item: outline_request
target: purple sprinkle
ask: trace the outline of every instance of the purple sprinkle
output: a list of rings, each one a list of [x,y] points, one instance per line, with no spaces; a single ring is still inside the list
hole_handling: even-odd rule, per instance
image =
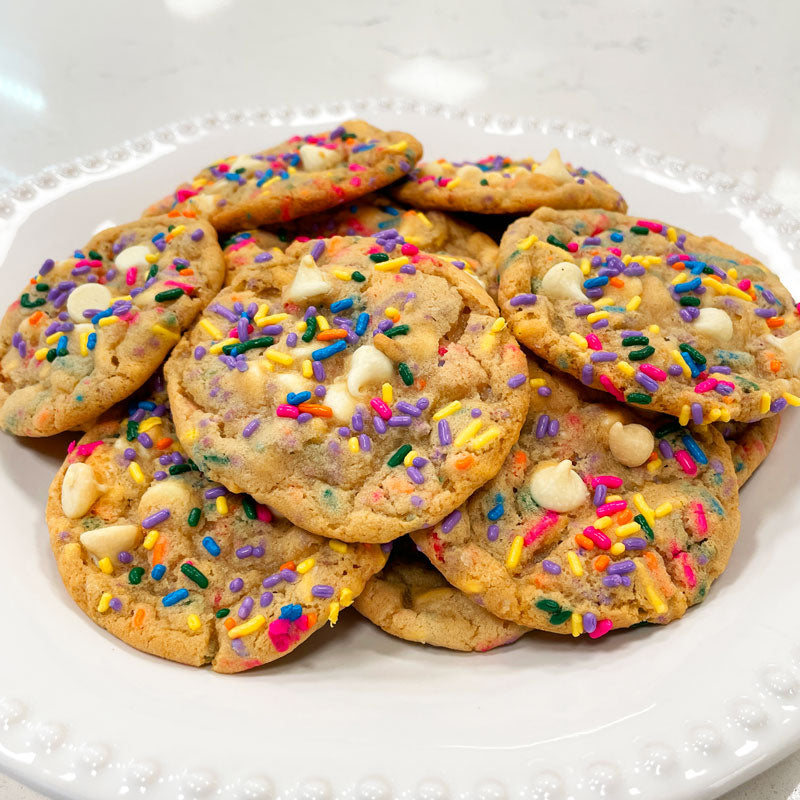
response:
[[[264,545],[260,545],[253,547],[251,557],[259,558],[263,557],[266,551]]]
[[[297,573],[293,570],[287,568],[280,571],[279,573],[283,580],[289,583],[295,583],[298,577]]]
[[[135,450],[131,448],[126,448],[123,453],[123,457],[127,460],[131,461],[137,459],[137,454]]]
[[[559,421],[556,419],[551,419],[551,420],[548,426],[548,436],[553,437],[557,435],[559,431],[560,425]]]
[[[184,457],[177,451],[170,454],[169,455],[172,464],[180,464],[184,463]]]
[[[673,364],[668,367],[668,373],[672,376],[677,376],[682,374],[682,369],[678,364]]]
[[[770,406],[770,411],[773,413],[778,413],[784,409],[788,404],[785,398],[781,397],[772,402]]]
[[[311,255],[314,260],[318,260],[325,250],[326,246],[324,240],[317,240],[312,247],[311,251]]]
[[[421,484],[425,482],[425,479],[420,470],[413,466],[409,466],[406,471],[410,479],[416,484]]]
[[[605,575],[602,579],[602,582],[605,587],[610,588],[619,587],[622,583],[622,576],[618,574],[612,574],[614,573]]]
[[[543,414],[538,417],[535,433],[537,439],[542,439],[546,434],[550,419],[547,414]]]
[[[449,424],[446,419],[438,420],[438,433],[440,444],[444,446],[450,445],[452,442],[452,436]]]
[[[395,403],[397,410],[402,412],[411,416],[416,417],[420,416],[422,412],[414,405],[403,400],[402,400]],[[477,409],[473,409],[474,412]]]
[[[325,370],[321,362],[317,361],[312,361],[312,368],[313,374],[315,378],[318,382],[324,382],[326,375]]]
[[[252,419],[244,428],[242,434],[244,438],[248,438],[259,428],[260,424],[260,420],[256,419]]]
[[[386,433],[387,428],[386,423],[381,417],[377,416],[373,416],[372,419],[373,426],[376,432],[381,435]]]
[[[158,481],[165,480],[163,479],[167,478],[167,473],[163,471],[160,470],[154,473],[154,479]]]
[[[138,435],[137,440],[142,446],[148,449],[152,447],[153,443],[151,438],[146,432]]]
[[[363,433],[358,436],[360,449],[365,452],[371,452],[371,439],[367,434]]]
[[[609,319],[600,319],[591,324],[592,329],[599,329],[607,327],[609,324]]]
[[[517,373],[508,380],[507,385],[511,388],[517,388],[526,382],[527,378],[525,374],[521,373]]]
[[[460,520],[462,516],[460,510],[454,511],[445,518],[441,525],[441,531],[444,535],[450,533],[455,526]]]
[[[615,361],[618,357],[616,353],[605,351],[593,351],[590,356],[590,360],[595,363],[600,362],[608,362]]]
[[[596,506],[602,505],[605,501],[607,493],[607,487],[603,484],[598,484],[595,488],[593,499],[593,504]]]
[[[293,348],[297,345],[298,337],[295,332],[290,332],[286,338],[286,345]]]
[[[732,370],[729,366],[720,365],[716,365],[709,368],[709,373],[715,373],[730,374]]]
[[[364,428],[363,417],[361,410],[356,410],[351,419],[351,426],[355,432],[362,432]]]
[[[418,400],[416,404],[418,408],[422,411],[428,408],[430,402],[427,398],[423,397]]]
[[[537,301],[537,295],[532,293],[523,293],[515,296],[510,299],[509,303],[511,306],[534,305]]]
[[[488,527],[487,534],[487,539],[490,541],[496,541],[499,535],[499,526],[493,524]]]
[[[141,526],[146,529],[151,529],[165,521],[171,516],[169,509],[163,509],[147,517],[141,522]]]
[[[249,338],[249,320],[245,317],[241,317],[237,323],[237,332],[240,342],[246,342]]]
[[[263,252],[256,255],[253,259],[255,263],[262,263],[270,261],[273,257],[271,253]]]
[[[755,314],[759,316],[764,318],[773,317],[777,315],[777,310],[773,308],[755,308]]]
[[[200,228],[196,228],[189,237],[196,242],[201,240],[204,236],[204,231]]]
[[[119,562],[125,564],[131,563],[133,560],[133,556],[130,552],[126,551],[121,551],[117,556]]]
[[[304,313],[303,320],[306,321],[312,316],[316,316],[317,310],[315,306],[309,306]]]
[[[122,603],[120,599],[116,598],[112,598],[109,602],[109,607],[115,611],[118,612],[122,610]]]
[[[265,592],[260,595],[260,605],[262,608],[270,605],[273,599],[273,593],[268,591]]]
[[[279,324],[265,325],[261,330],[261,335],[278,336],[283,333],[283,326]]]
[[[325,598],[331,598],[334,594],[334,587],[330,585],[320,584],[313,586],[311,590],[312,597]]]
[[[407,427],[411,425],[412,420],[411,416],[403,415],[393,415],[387,422],[388,426],[393,427]]]
[[[268,589],[272,588],[279,584],[283,579],[280,573],[276,573],[269,576],[262,581],[263,588]]]
[[[342,437],[349,437],[350,435],[350,428],[348,427],[343,426],[338,428],[337,433]]]
[[[55,265],[55,261],[49,258],[44,261],[39,270],[39,274],[43,276],[51,271]]]
[[[593,381],[594,377],[594,369],[591,364],[587,364],[582,367],[581,374],[581,381],[586,385],[591,385]]]
[[[613,563],[608,566],[607,571],[610,574],[622,574],[631,572],[636,569],[635,563],[631,560],[624,560],[619,562]]]
[[[306,412],[301,412],[296,419],[299,424],[303,424],[308,422],[313,419],[313,414]]]
[[[229,584],[230,591],[235,592],[241,591],[244,585],[244,581],[241,577],[237,577],[232,580]]]
[[[661,439],[659,443],[659,450],[665,459],[669,459],[673,457],[673,450],[669,442],[665,439]]]
[[[213,311],[219,315],[224,317],[232,323],[237,323],[237,315],[217,302],[215,302],[209,305],[209,310]]]
[[[537,393],[541,396],[545,397],[549,397],[552,393],[552,391],[549,387],[545,386],[538,387]]]
[[[412,462],[414,466],[420,469],[430,462],[428,460],[420,456],[415,456]]]
[[[652,378],[638,370],[633,378],[646,390],[650,392],[656,392],[658,389],[658,383]]]
[[[585,316],[595,311],[594,305],[588,304],[578,303],[574,308],[574,312],[576,316]]]
[[[582,619],[584,631],[588,633],[591,633],[595,631],[597,624],[597,618],[592,612],[588,612],[583,615],[583,619]]]
[[[645,539],[641,537],[631,537],[623,539],[623,543],[627,549],[634,550],[641,550],[646,548],[647,544]]]
[[[252,597],[248,596],[242,599],[240,606],[238,610],[238,614],[239,618],[244,620],[248,618],[252,610],[254,605],[254,601]]]
[[[555,575],[560,574],[562,570],[560,566],[556,563],[545,558],[542,562],[542,566],[544,570],[550,574]]]
[[[130,420],[137,423],[142,421],[146,415],[145,410],[140,408],[136,410],[133,414],[130,415]]]
[[[694,401],[690,406],[692,419],[694,423],[700,425],[703,421],[703,412],[701,404]]]

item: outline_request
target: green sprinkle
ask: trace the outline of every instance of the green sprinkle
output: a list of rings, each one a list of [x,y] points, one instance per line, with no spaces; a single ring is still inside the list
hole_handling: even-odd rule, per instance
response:
[[[168,470],[170,475],[176,475],[191,471],[191,468],[188,464],[185,463],[181,464],[171,465]]]
[[[30,297],[28,293],[23,293],[20,299],[20,305],[24,308],[33,308],[46,304],[46,298],[38,298],[34,300],[30,300]]]
[[[171,232],[175,227],[175,225],[171,224],[168,227],[168,232]]]
[[[165,302],[171,300],[177,299],[185,294],[185,292],[181,287],[176,287],[157,293],[154,298],[156,302]]]
[[[148,272],[148,279],[156,276],[158,272],[158,267],[157,263],[153,263]]]
[[[696,297],[683,295],[678,302],[682,306],[687,306],[698,307],[700,304],[700,299]]]
[[[556,626],[563,624],[568,621],[571,617],[572,613],[570,610],[562,610],[550,616],[549,623]]]
[[[357,282],[364,282],[366,279],[364,275],[358,271],[354,271],[351,275],[351,279]]]
[[[638,361],[646,359],[655,353],[655,347],[648,345],[639,349],[628,352],[628,358],[633,361]]]
[[[128,579],[130,584],[135,585],[141,584],[140,583],[145,571],[143,567],[136,566],[131,569],[128,574]]]
[[[561,607],[559,603],[550,599],[542,599],[535,604],[535,607],[547,613],[556,614],[561,611]]]
[[[649,541],[654,541],[654,533],[652,529],[648,523],[646,519],[643,514],[638,514],[632,519],[640,525]]]
[[[195,462],[190,458],[186,460],[192,471],[199,471],[199,468]]]
[[[400,335],[404,335],[408,333],[409,329],[409,325],[397,325],[384,332],[385,335],[391,338],[393,338]]]
[[[208,578],[198,569],[193,565],[187,563],[181,564],[181,572],[203,589],[207,588],[209,584]]]
[[[390,458],[387,463],[391,467],[395,467],[401,464],[406,456],[412,449],[411,445],[405,444],[400,447]]]
[[[196,527],[200,521],[201,515],[201,509],[198,507],[193,507],[189,513],[188,518],[188,525],[191,527]]]
[[[371,260],[375,263],[380,263],[385,262],[389,260],[388,254],[384,253],[374,253],[369,256],[370,260]]]
[[[133,441],[137,438],[138,434],[138,423],[132,420],[127,422],[126,438],[128,442]]]
[[[307,343],[312,341],[316,333],[318,325],[316,319],[312,314],[306,321],[307,326],[306,330],[302,335],[302,340]]]
[[[682,426],[676,421],[671,422],[667,423],[657,429],[656,430],[654,435],[658,438],[662,438],[672,433],[674,433],[680,430]]]
[[[650,396],[644,393],[634,392],[627,395],[626,398],[627,402],[631,403],[644,404],[650,404],[652,399]]]
[[[627,347],[632,346],[643,346],[649,344],[649,338],[645,336],[631,336],[622,338],[622,345]]]
[[[102,254],[101,254],[95,250],[90,250],[88,254],[91,259],[96,260],[103,260],[103,258]]]
[[[216,618],[220,619],[224,618],[228,616],[230,612],[230,608],[220,608],[216,613]]]
[[[568,252],[567,246],[556,237],[552,234],[547,236],[547,243],[560,248]]]
[[[700,366],[704,366],[707,362],[706,357],[693,347],[682,342],[679,346],[679,351],[686,353]]]
[[[709,275],[714,273],[714,270],[710,267],[707,266],[702,269],[703,274],[709,274]]]
[[[481,179],[480,184],[480,185],[487,186],[488,184],[488,180],[486,179]]]
[[[412,372],[408,365],[404,362],[400,362],[398,365],[398,371],[403,382],[407,386],[411,386],[414,381],[414,377]]]
[[[642,226],[635,225],[630,227],[630,231],[635,234],[640,235],[647,235],[649,232],[649,228]]]
[[[53,362],[57,356],[57,352],[56,349],[49,349],[46,355],[46,358],[48,362]]]
[[[256,504],[252,497],[248,495],[242,495],[242,506],[246,516],[248,519],[253,520],[257,519],[257,513]]]
[[[223,346],[222,350],[226,355],[230,355],[234,351],[238,354],[253,349],[270,347],[274,342],[274,337],[271,336],[255,337],[245,342],[231,344]]]
[[[48,283],[46,283],[41,282],[36,284],[36,290],[42,292],[48,291],[50,287]]]

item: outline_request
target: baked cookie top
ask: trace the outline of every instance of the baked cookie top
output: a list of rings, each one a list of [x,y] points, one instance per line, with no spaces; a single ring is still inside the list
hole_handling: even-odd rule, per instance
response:
[[[771,451],[777,439],[780,423],[780,416],[773,415],[752,423],[715,423],[723,435],[730,448],[738,484],[740,488],[747,482],[756,470],[765,460]]]
[[[165,372],[179,437],[192,457],[209,476],[232,489],[246,491],[308,531],[345,540],[388,541],[417,528],[438,522],[499,469],[524,420],[529,395],[525,358],[498,315],[495,305],[477,283],[447,262],[399,241],[392,230],[373,238],[336,237],[291,245],[282,261],[269,268],[245,270],[214,300],[166,365]]]
[[[494,616],[457,589],[449,585],[442,576],[416,548],[404,538],[395,542],[389,561],[382,571],[370,579],[354,605],[361,614],[388,634],[404,640],[456,650],[484,652],[515,641],[527,632],[526,628]]]
[[[222,285],[225,267],[215,230],[203,221],[163,216],[141,220],[102,231],[69,258],[58,262],[48,258],[6,313],[0,325],[0,427],[13,434],[29,436],[49,436],[90,422],[141,386],[160,365],[181,334]]]
[[[347,202],[383,187],[407,174],[422,155],[422,146],[412,135],[397,131],[384,131],[356,118],[325,132],[292,137],[276,146],[253,154],[232,156],[215,162],[202,170],[191,182],[182,184],[172,193],[146,210],[145,215],[162,213],[175,208],[205,217],[220,231],[230,232],[258,226],[284,222]]]
[[[689,606],[701,601],[726,565],[739,531],[738,490],[730,452],[721,434],[712,426],[683,428],[672,418],[644,418],[626,406],[586,402],[571,380],[554,370],[551,375],[532,362],[528,365],[534,390],[526,424],[499,473],[439,526],[411,535],[449,582],[479,601],[493,614],[529,627],[577,636],[586,631],[592,638],[641,622],[666,623],[681,616]]]
[[[179,446],[167,407],[161,401],[166,395],[131,403],[129,416],[100,422],[74,444],[50,488],[47,511],[52,546],[64,584],[77,604],[93,621],[123,641],[143,651],[191,665],[210,663],[215,671],[229,673],[250,669],[289,653],[328,621],[334,625],[340,611],[360,593],[367,579],[383,566],[386,556],[378,545],[347,544],[310,534],[279,518],[247,495],[237,495],[206,479]]]
[[[563,163],[558,149],[554,149],[541,164],[529,158],[514,160],[507,156],[491,155],[474,162],[453,162],[443,159],[421,163],[410,173],[407,180],[392,188],[392,194],[401,201],[417,208],[472,212],[488,214],[529,213],[543,206],[554,208],[601,208],[624,212],[628,208],[620,193],[597,172]]]
[[[516,337],[545,360],[622,401],[678,416],[682,422],[752,421],[800,402],[800,322],[792,298],[776,276],[755,259],[711,237],[699,237],[665,223],[597,210],[565,212],[543,209],[512,224],[501,242],[499,302]]]

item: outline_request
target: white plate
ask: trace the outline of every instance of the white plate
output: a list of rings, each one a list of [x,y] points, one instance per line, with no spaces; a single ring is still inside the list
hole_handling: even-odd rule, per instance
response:
[[[273,665],[238,676],[224,676],[163,661],[130,649],[93,625],[69,600],[55,569],[43,516],[47,487],[69,439],[23,441],[0,435],[0,507],[5,518],[0,565],[2,648],[0,652],[0,768],[49,793],[81,800],[122,795],[155,798],[197,797],[386,800],[390,797],[558,800],[593,798],[711,798],[734,786],[800,746],[800,638],[795,611],[799,594],[791,570],[800,498],[795,492],[798,417],[788,411],[774,453],[743,492],[741,536],[726,574],[715,584],[707,602],[664,629],[639,629],[592,641],[530,634],[515,645],[485,655],[459,654],[394,641],[350,612],[337,627]],[[793,262],[799,227],[774,201],[754,196],[731,179],[585,127],[465,114],[451,109],[382,101],[300,110],[223,114],[170,126],[99,155],[43,172],[0,198],[0,260],[5,260],[0,303],[7,304],[46,256],[64,256],[101,227],[127,221],[205,163],[226,153],[247,152],[358,112],[381,126],[409,129],[423,141],[428,157],[541,154],[556,145],[570,161],[596,168],[622,190],[635,213],[667,219],[698,233],[712,233],[765,260],[798,296],[800,274]]]

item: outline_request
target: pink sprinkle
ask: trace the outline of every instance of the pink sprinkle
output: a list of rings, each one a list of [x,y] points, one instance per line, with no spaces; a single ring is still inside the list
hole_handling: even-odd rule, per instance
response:
[[[638,220],[637,225],[648,228],[650,230],[657,233],[661,233],[663,229],[663,225],[659,223],[654,222],[645,220]]]
[[[718,387],[720,385],[726,386],[732,389],[735,389],[735,384],[730,381],[722,380],[718,380],[717,383]]]
[[[84,444],[77,447],[76,451],[79,456],[87,456],[91,455],[96,448],[103,444],[103,440],[99,440],[94,442]]]
[[[716,378],[710,377],[698,383],[694,388],[695,393],[705,393],[712,390],[717,386],[718,382]]]
[[[686,254],[682,254],[677,257],[677,260],[686,261],[692,260],[690,256]]]
[[[573,253],[578,251],[578,243],[576,242],[571,242],[566,245],[568,246],[567,247],[568,251]]]
[[[302,631],[306,631],[311,627],[309,615],[303,614],[294,622],[297,628]]]
[[[237,251],[248,245],[253,243],[253,240],[248,238],[234,243],[228,246],[226,249],[227,252],[232,252]]]
[[[392,412],[388,405],[384,401],[374,396],[370,401],[370,405],[383,420],[389,420],[392,416]]]
[[[599,621],[598,621],[594,631],[588,634],[590,638],[595,639],[602,637],[610,631],[613,627],[613,622],[609,619],[604,619]]]
[[[273,517],[272,513],[268,507],[262,504],[258,503],[256,506],[256,513],[258,520],[262,522],[269,523],[272,521]]]
[[[621,252],[620,248],[612,247],[608,247],[608,251],[614,254],[619,257],[621,257]]]
[[[647,363],[639,365],[639,369],[648,376],[657,381],[664,381],[667,377],[667,373],[654,365]]]
[[[607,375],[600,375],[599,380],[602,386],[620,402],[625,402],[625,398],[623,394],[613,383]]]
[[[708,529],[708,525],[703,505],[699,502],[693,504],[699,534],[705,534]]]
[[[296,240],[302,242],[306,242],[310,241],[310,237],[308,236],[302,235],[304,236],[300,236],[296,237]]]
[[[751,281],[748,279],[743,279],[738,282],[737,286],[740,290],[745,291],[749,290],[751,286]]]
[[[276,415],[280,417],[294,418],[295,420],[299,415],[299,410],[296,406],[288,404],[280,404],[276,409]]]
[[[361,185],[361,179],[355,176],[351,178],[349,182],[352,186],[356,187],[360,187]]]
[[[592,350],[599,351],[603,349],[600,341],[596,334],[592,333],[588,333],[586,336],[586,340],[588,345]]]
[[[68,454],[71,454],[75,448],[77,443],[74,439],[68,446],[68,451],[67,449]]]
[[[686,474],[693,476],[697,473],[697,465],[686,450],[679,450],[674,453],[674,457]]]
[[[524,536],[524,545],[528,546],[541,536],[544,532],[558,521],[558,513],[548,510],[544,517],[535,524]]]
[[[688,562],[688,556],[685,552],[681,554],[681,559],[683,563],[683,571],[689,588],[695,588],[697,584],[697,580],[694,572]]]
[[[93,268],[97,267],[102,266],[102,261],[98,260],[90,259],[80,259],[75,263],[74,267],[76,268],[84,266],[89,266]]]
[[[609,488],[618,488],[622,486],[623,480],[617,476],[605,475],[601,475],[599,476],[595,476],[591,478],[591,485],[593,489],[600,484],[604,485]]]
[[[401,254],[408,256],[412,256],[418,254],[419,251],[417,246],[409,243],[404,243],[401,248]]]
[[[217,166],[218,171],[224,173],[228,172],[230,167],[228,163],[222,163]]]
[[[583,530],[583,534],[592,541],[595,545],[601,549],[606,550],[610,549],[612,543],[609,537],[601,531],[592,526],[588,526]]]
[[[188,294],[192,293],[195,287],[184,283],[172,280],[167,280],[169,281],[165,281],[165,285],[178,287],[184,290]]]
[[[175,196],[178,203],[181,203],[194,196],[198,194],[198,190],[187,188],[181,188],[176,191]]]
[[[451,177],[440,177],[438,183],[440,186],[445,187],[448,183],[452,181],[454,179]]]
[[[624,510],[627,508],[627,501],[623,500],[619,500],[603,504],[596,508],[597,517],[609,515],[609,516]]]
[[[133,286],[136,282],[138,271],[138,267],[133,266],[126,273],[126,278],[125,278],[127,286]]]
[[[349,165],[349,170],[353,172],[359,172],[364,171],[367,169],[365,167],[359,164],[353,163]]]
[[[289,620],[284,618],[279,618],[274,620],[269,624],[268,633],[270,639],[278,652],[285,652],[290,646],[292,642],[292,638],[290,635],[290,628],[291,624]]]
[[[435,176],[429,175],[431,176],[425,176],[419,179],[418,180],[419,185],[428,181],[433,181],[435,180]]]

